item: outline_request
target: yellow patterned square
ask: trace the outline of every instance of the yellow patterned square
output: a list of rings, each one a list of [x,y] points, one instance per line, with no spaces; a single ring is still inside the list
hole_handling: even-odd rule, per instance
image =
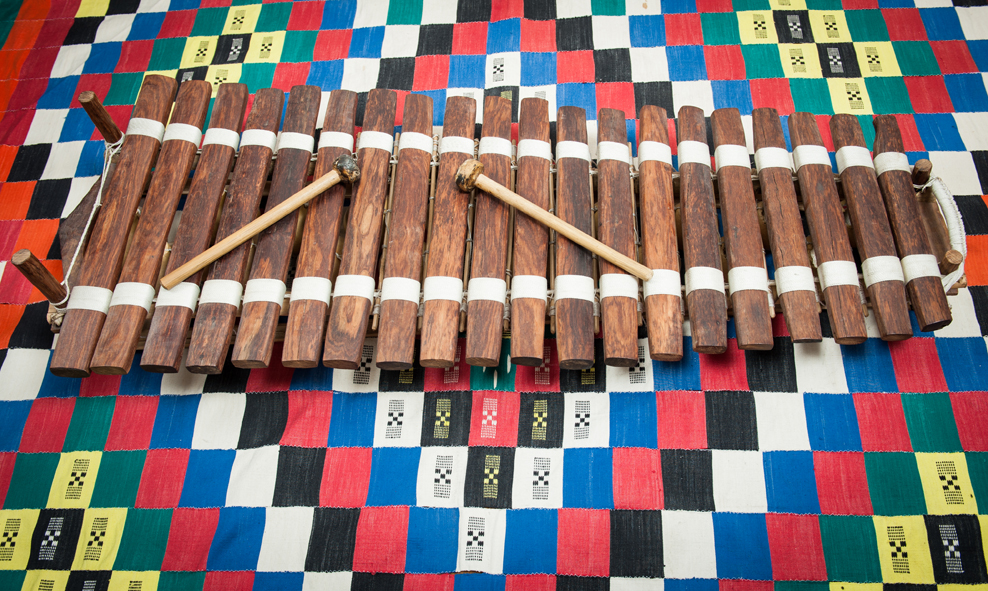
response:
[[[0,511],[0,570],[24,570],[27,566],[30,554],[32,536],[39,516],[40,511],[34,509]]]
[[[250,43],[244,63],[278,63],[284,46],[285,36],[285,31],[257,33],[252,35]]]
[[[86,510],[73,564],[72,570],[112,570],[119,546],[127,514],[127,510],[123,508],[101,508]]]
[[[863,78],[827,78],[831,99],[835,113],[847,113],[857,115],[866,115],[873,114],[872,107]]]
[[[97,476],[102,453],[95,451],[62,453],[50,490],[47,507],[52,508],[88,508]]]
[[[773,15],[771,10],[760,10],[758,11],[743,11],[737,12],[738,23],[741,40],[743,44],[778,44],[778,38],[775,28]]]
[[[820,64],[818,52],[815,44],[779,44],[779,52],[783,70],[788,78],[823,78],[822,71]]]
[[[236,35],[254,32],[262,6],[259,3],[254,5],[236,6],[230,8],[228,14],[222,33],[224,35]]]
[[[862,583],[840,582],[830,582],[830,591],[883,591],[883,583]]]
[[[187,39],[180,64],[180,68],[190,68],[206,66],[211,64],[217,44],[218,37],[214,36],[202,36],[200,37],[189,37]]]
[[[858,61],[861,74],[866,77],[881,76],[894,76],[898,77],[902,75],[891,42],[856,42],[854,46]]]
[[[809,10],[809,19],[815,42],[823,44],[829,43],[848,42],[852,41],[845,16],[842,10],[829,10],[825,11],[817,10]]]
[[[70,571],[34,570],[28,570],[26,574],[24,581],[21,588],[22,591],[64,591],[66,588]]]
[[[156,591],[159,579],[159,571],[134,572],[132,571],[114,571],[111,575],[108,591],[134,591],[135,589],[141,591]]]
[[[109,0],[82,0],[75,16],[76,18],[100,16],[105,16],[107,10],[109,5]]]
[[[213,65],[208,68],[206,76],[206,81],[212,85],[212,96],[215,98],[218,89],[218,85],[224,83],[234,83],[239,82],[242,71],[242,64],[230,64],[228,65]]]
[[[931,514],[978,514],[977,505],[969,475],[964,453],[917,453],[916,458],[927,506],[927,511]]]
[[[873,516],[882,573],[882,580],[886,583],[900,583],[931,584],[935,583],[931,558],[924,518],[920,516]]]
[[[769,0],[770,6],[772,10],[786,11],[801,10],[806,10],[807,6],[805,0]]]
[[[485,462],[483,488],[483,494],[484,498],[489,498],[496,499],[498,496],[498,480],[500,461],[500,456],[494,455],[486,455]]]

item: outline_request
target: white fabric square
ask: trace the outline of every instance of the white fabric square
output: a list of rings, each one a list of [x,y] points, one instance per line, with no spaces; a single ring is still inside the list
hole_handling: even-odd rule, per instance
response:
[[[683,333],[684,337],[687,336],[691,336],[691,327],[689,319],[684,319],[683,326]]]
[[[959,7],[955,8],[966,40],[988,39],[988,8],[979,6],[977,7]]]
[[[745,136],[746,147],[749,153],[750,154],[754,154],[753,129],[753,119],[751,115],[741,115],[741,121]]]
[[[238,450],[232,467],[226,500],[226,506],[267,507],[272,505],[275,486],[280,446],[274,445],[254,449]]]
[[[657,15],[661,14],[661,2],[654,0],[625,0],[625,14],[630,15]]]
[[[421,433],[424,392],[382,392],[377,395],[377,405],[375,421],[374,447],[419,447],[421,443]]]
[[[360,367],[355,370],[334,369],[333,374],[333,390],[351,393],[377,392],[379,383],[380,371],[374,362],[376,347],[376,339],[366,339],[363,346]]]
[[[597,120],[597,112],[591,113],[587,112],[588,119],[586,125],[588,141],[588,145],[590,150],[592,159],[597,159],[597,133],[598,129]]]
[[[458,540],[457,571],[477,571],[492,574],[502,574],[505,533],[505,510],[473,508],[460,508],[459,513],[459,531]],[[478,545],[482,541],[484,545]]]
[[[313,507],[270,507],[266,509],[264,530],[256,570],[260,572],[301,572],[305,570],[305,564],[313,518]]]
[[[342,87],[357,92],[366,92],[376,87],[379,73],[380,64],[380,60],[375,58],[349,58],[344,61],[344,70],[342,80]]]
[[[169,8],[170,0],[141,0],[140,4],[137,10],[138,13],[153,12],[166,12]]]
[[[63,45],[60,49],[51,70],[50,78],[57,78],[82,74],[83,67],[88,59],[91,52],[91,44],[81,44],[79,45]]]
[[[603,448],[609,446],[609,393],[566,393],[564,405],[564,421],[563,448]]]
[[[969,150],[988,150],[988,114],[984,113],[952,113],[957,125],[957,129],[964,143],[965,147]],[[937,174],[936,169],[933,174]]]
[[[944,181],[953,195],[982,195],[982,190],[978,175],[970,152],[929,152],[929,158],[933,165],[933,173]]]
[[[982,337],[981,331],[970,292],[968,288],[959,288],[957,296],[948,296],[948,302],[951,308],[952,322],[944,328],[934,332],[936,337]]]
[[[556,121],[557,110],[556,93],[556,85],[546,85],[544,86],[521,86],[519,89],[519,97],[521,101],[527,98],[538,98],[548,101],[548,113],[550,122]]]
[[[665,47],[631,47],[630,52],[632,82],[644,82],[663,81],[669,79],[668,64]]]
[[[557,19],[572,18],[577,17],[590,16],[592,13],[592,5],[591,0],[568,0],[563,2],[557,2],[556,11],[556,15]]]
[[[490,54],[486,56],[485,84],[485,88],[495,88],[509,86],[519,86],[520,82],[520,52],[501,52],[503,53]],[[482,102],[478,106],[478,110],[482,110]]]
[[[55,109],[51,110],[39,109],[34,114],[31,124],[23,145],[46,144],[53,144],[58,142],[69,109]],[[78,162],[78,154],[75,161]],[[70,174],[69,177],[75,176]]]
[[[625,48],[630,47],[629,21],[627,16],[592,16],[592,29],[594,49],[597,50],[606,49]]]
[[[331,92],[328,91],[321,92],[320,104],[317,117],[316,126],[317,129],[322,129],[325,121],[325,117]]]
[[[387,17],[389,10],[389,2],[386,0],[377,0],[373,2],[356,2],[357,7],[352,27],[353,29],[371,27],[385,26],[387,22]]]
[[[0,391],[0,400],[30,400],[36,398],[46,374],[51,351],[46,349],[8,349],[6,357],[0,369],[0,384],[4,384]]]
[[[754,392],[756,407],[756,417],[760,451],[775,451],[810,450],[803,398],[801,393],[780,393]]]
[[[458,3],[457,0],[424,0],[422,7],[422,15],[421,24],[448,24],[456,22],[457,8]]]
[[[94,43],[119,42],[126,41],[131,29],[136,14],[106,15],[98,28],[94,41]]]
[[[201,396],[197,412],[192,442],[191,449],[236,449],[238,444],[242,422],[246,404],[246,393],[206,393]]]
[[[347,589],[351,588],[352,574],[349,570],[344,572],[333,572],[327,573],[305,572],[303,582],[302,591],[336,591],[342,589]]]
[[[207,377],[205,374],[194,374],[189,372],[186,366],[187,348],[183,352],[182,362],[177,373],[167,373],[162,375],[160,394],[195,394],[202,393],[205,381]]]
[[[74,178],[76,170],[86,141],[75,141],[75,142],[55,143],[52,147],[46,166],[40,180]]]
[[[563,473],[564,451],[559,448],[517,448],[514,457],[514,471],[512,489],[512,508],[561,508],[563,499]]]
[[[713,493],[716,510],[722,512],[763,513],[767,511],[767,504],[762,454],[757,451],[723,450],[712,450]]]
[[[717,578],[716,560],[712,514],[708,512],[676,511],[662,511],[662,528],[663,550],[665,564],[664,573],[666,578],[684,579],[695,578]]]
[[[67,217],[85,197],[95,182],[99,181],[100,176],[93,176],[91,177],[77,177],[72,179],[67,200],[60,215],[61,219]]]
[[[674,81],[672,84],[674,108],[676,112],[683,106],[688,105],[702,108],[705,116],[710,116],[714,108],[714,103],[712,93],[712,87],[709,81]]]
[[[406,57],[415,57],[417,52],[419,29],[419,25],[388,25],[385,28],[381,53],[381,58]]]
[[[796,368],[797,387],[799,392],[830,393],[849,393],[847,384],[840,345],[833,338],[824,338],[820,343],[794,343],[794,360]]]
[[[610,579],[609,586],[610,591],[664,591],[664,579],[634,578],[614,577]]]
[[[914,5],[915,3],[916,8],[951,7],[953,7],[951,0],[915,0]]]
[[[468,447],[458,447],[428,446],[422,448],[419,462],[416,489],[416,505],[426,507],[462,507],[464,503],[463,495],[468,458]]]
[[[623,392],[654,391],[653,367],[649,352],[647,339],[638,339],[638,365],[631,368],[606,366],[606,381],[608,392]]]

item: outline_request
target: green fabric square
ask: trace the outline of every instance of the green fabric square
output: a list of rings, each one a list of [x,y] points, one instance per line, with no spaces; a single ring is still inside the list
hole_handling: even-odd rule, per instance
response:
[[[471,390],[487,390],[514,391],[516,365],[510,363],[510,339],[502,339],[501,353],[498,367],[485,367],[475,366],[471,368]]]
[[[781,64],[779,52],[777,45],[750,44],[741,46],[748,79],[763,78],[781,78],[785,77]]]
[[[290,17],[292,6],[292,2],[285,2],[283,3],[269,3],[262,6],[257,23],[255,27],[255,32],[270,32],[283,31],[287,29],[287,25]]]
[[[850,34],[852,39],[857,42],[864,41],[889,41],[890,39],[884,18],[880,10],[849,10],[844,12]]]
[[[121,571],[157,571],[161,568],[167,544],[172,514],[172,509],[129,509],[113,569]]]
[[[256,93],[258,90],[271,87],[276,66],[276,64],[244,64],[239,82],[247,85],[249,93]]]
[[[313,49],[316,43],[318,31],[287,31],[285,35],[285,39],[281,57],[281,63],[294,63],[311,62],[313,58]]]
[[[51,486],[60,458],[60,454],[54,453],[18,453],[3,509],[45,508],[47,504]]]
[[[246,5],[261,4],[264,0],[233,0],[230,6],[241,6]]]
[[[387,25],[416,25],[421,24],[423,4],[422,0],[401,0],[403,1],[390,3],[387,20]]]
[[[843,6],[841,0],[807,0],[806,4],[808,10],[842,10]]]
[[[197,11],[194,25],[189,37],[203,36],[216,36],[221,35],[228,15],[229,7],[217,7],[215,8],[201,8]]]
[[[879,114],[912,113],[913,110],[908,91],[901,77],[865,77],[865,83],[874,113]]]
[[[135,103],[144,77],[144,72],[137,72],[135,73],[121,73],[113,74],[110,90],[108,92],[104,101],[104,105],[130,105]]]
[[[704,42],[707,45],[740,45],[741,41],[738,22],[736,13],[732,12],[726,13],[701,13],[701,20]]]
[[[182,56],[186,42],[186,38],[168,38],[155,40],[152,53],[148,67],[148,71],[153,71],[174,70],[180,67]]]
[[[926,503],[915,457],[913,453],[893,452],[869,452],[864,454],[869,490],[875,515],[922,515],[926,513]]]
[[[829,591],[829,583],[825,582],[805,581],[775,581],[774,591]]]
[[[820,515],[820,524],[822,543],[829,580],[853,582],[882,582],[882,576],[873,521],[872,517],[862,516]]]
[[[948,393],[925,393],[923,394],[901,394],[901,400],[914,452],[961,452],[962,449]]]
[[[869,150],[872,150],[875,137],[875,132],[873,119],[873,115],[858,115],[859,124],[861,128],[866,145]]]
[[[625,2],[622,0],[591,0],[591,10],[593,15],[605,15],[622,16],[626,14],[625,9]]]
[[[83,397],[77,398],[71,420],[63,446],[63,452],[82,451],[98,451],[104,449],[112,419],[115,405],[115,396],[99,396],[97,397]]]
[[[205,572],[174,572],[162,571],[159,576],[157,591],[201,591],[204,585]]]
[[[826,80],[821,78],[790,78],[789,81],[791,94],[793,99],[796,112],[808,112],[819,115],[825,114],[830,115],[834,114],[828,85]]]
[[[0,20],[0,47],[2,47],[5,42],[8,35],[14,24],[15,20],[7,19],[4,20]]]
[[[988,513],[988,452],[967,452],[965,455],[969,474],[976,500],[979,505],[979,512],[983,514]]]
[[[769,0],[734,0],[732,3],[734,11],[772,10]]]
[[[146,451],[142,450],[134,451],[119,451],[103,452],[97,479],[94,487],[90,507],[131,507],[135,504],[146,455]]]
[[[0,573],[0,589],[8,589],[13,590],[22,588],[24,580],[26,576],[26,571],[14,571],[2,570]]]
[[[922,41],[897,41],[892,43],[901,72],[903,76],[928,76],[941,74],[939,66],[928,42]]]
[[[16,20],[16,18],[22,5],[22,0],[8,0],[0,4],[0,20],[11,21]]]

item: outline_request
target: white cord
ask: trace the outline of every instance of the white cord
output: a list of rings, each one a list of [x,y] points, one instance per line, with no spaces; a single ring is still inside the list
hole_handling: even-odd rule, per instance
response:
[[[944,217],[947,228],[951,249],[961,252],[966,260],[967,251],[966,244],[966,235],[961,214],[951,193],[944,182],[938,177],[932,177],[920,190],[930,187]],[[964,273],[964,262],[963,260],[956,270],[941,278],[944,290],[948,291],[960,278]]]

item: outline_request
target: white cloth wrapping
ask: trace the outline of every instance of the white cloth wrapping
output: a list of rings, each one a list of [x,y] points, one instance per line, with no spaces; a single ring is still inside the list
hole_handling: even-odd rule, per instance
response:
[[[874,284],[887,281],[900,281],[904,282],[904,276],[900,259],[895,256],[875,256],[862,261],[862,273],[865,285],[869,287]]]
[[[763,147],[756,151],[754,155],[756,168],[758,172],[766,168],[783,168],[791,171],[793,167],[793,162],[788,151],[784,148],[772,147]]]
[[[693,291],[706,289],[725,293],[724,280],[724,275],[721,270],[713,267],[697,266],[686,270],[685,276],[685,292],[687,296]]]
[[[810,291],[815,293],[815,284],[811,267],[793,265],[789,266],[779,267],[775,269],[775,275],[776,291],[779,296],[789,292],[798,291]]]
[[[848,285],[859,286],[856,264],[852,261],[834,260],[818,264],[818,274],[821,285],[821,291],[825,291],[830,286]]]
[[[728,279],[729,293],[732,295],[736,292],[749,290],[768,291],[768,281],[767,272],[764,267],[756,266],[737,266],[729,270],[728,275]]]
[[[227,146],[237,151],[240,144],[240,134],[233,130],[222,128],[210,128],[205,132],[202,144],[203,148],[208,145],[222,145]]]
[[[751,169],[751,165],[750,158],[746,147],[734,144],[723,144],[716,147],[714,153],[714,157],[717,171],[724,167],[733,166]]]
[[[345,296],[361,297],[365,299],[373,301],[375,285],[375,278],[362,275],[338,275],[334,286],[333,299]]]
[[[211,303],[229,304],[239,308],[244,287],[239,281],[229,280],[221,280],[214,279],[204,282],[199,299],[199,306]]]
[[[282,307],[287,289],[285,283],[276,279],[252,279],[247,282],[243,297],[243,305],[254,302],[264,302],[275,303]]]
[[[117,284],[113,291],[113,295],[109,303],[109,307],[124,305],[137,306],[144,308],[146,311],[150,311],[151,304],[155,296],[155,292],[153,286],[143,283],[137,282],[122,282]]]
[[[600,291],[600,300],[612,297],[625,297],[637,300],[638,292],[638,281],[635,276],[626,274],[609,273],[607,274],[602,274],[599,279]]]
[[[551,145],[547,142],[533,139],[523,139],[518,142],[517,151],[517,155],[518,159],[525,157],[534,157],[552,161],[552,154]]]
[[[829,154],[826,147],[812,144],[808,144],[795,147],[792,152],[795,170],[798,172],[801,166],[817,164],[832,167],[832,164],[829,158]]]
[[[677,150],[678,158],[678,163],[680,167],[688,163],[695,163],[704,165],[710,167],[710,156],[709,147],[706,143],[697,141],[687,140],[679,142]]]
[[[434,300],[445,300],[458,302],[462,302],[463,296],[463,283],[462,279],[456,277],[438,276],[432,276],[425,279],[423,287],[423,302]]]
[[[198,148],[201,142],[203,133],[201,129],[193,125],[178,123],[170,123],[165,129],[162,142],[175,140],[186,141]]]
[[[110,289],[91,286],[77,285],[71,289],[70,297],[65,310],[77,309],[98,311],[106,315],[113,293]]]
[[[575,299],[593,302],[595,294],[594,282],[592,277],[581,275],[559,275],[555,278],[554,285],[554,300],[558,301],[566,299]]]
[[[649,161],[654,161],[663,162],[671,166],[672,160],[671,149],[669,145],[661,142],[653,141],[641,141],[638,147],[638,158],[639,166],[643,163]]]
[[[482,137],[479,142],[478,157],[487,154],[505,156],[510,159],[511,157],[511,144],[510,140],[503,138],[490,136],[492,137]]]
[[[474,140],[471,138],[467,138],[459,136],[446,136],[441,139],[439,149],[439,154],[452,153],[462,153],[472,157],[474,153]]]
[[[128,124],[126,135],[139,135],[153,138],[161,142],[165,131],[165,126],[160,122],[156,120],[144,118],[131,118]]]
[[[240,146],[241,149],[248,146],[258,146],[265,147],[274,152],[277,146],[277,135],[267,130],[259,129],[251,129],[243,132],[241,137]]]
[[[294,278],[291,288],[290,301],[303,300],[311,300],[320,301],[328,305],[332,292],[332,284],[330,279],[322,277],[297,277]]]
[[[577,158],[583,160],[590,164],[591,160],[591,156],[588,144],[582,142],[570,141],[557,142],[556,149],[556,158],[557,162],[564,158]]]
[[[867,148],[858,146],[845,146],[836,152],[836,160],[839,174],[848,168],[858,166],[874,169],[874,164],[870,152]]]
[[[169,290],[162,286],[159,290],[156,301],[156,307],[178,306],[187,308],[193,312],[195,311],[200,293],[200,287],[194,283],[188,282],[183,282]]]
[[[876,171],[876,175],[880,176],[884,173],[891,170],[900,170],[911,174],[912,170],[907,158],[906,154],[899,152],[884,152],[874,156],[874,166]]]
[[[512,277],[511,288],[511,301],[524,298],[539,299],[545,302],[548,296],[548,283],[546,277],[535,275],[516,275]]]
[[[909,255],[901,259],[901,264],[906,284],[915,279],[928,276],[940,278],[941,276],[936,257],[931,254],[922,254],[918,255]]]
[[[388,277],[383,279],[381,291],[381,302],[392,300],[399,300],[406,301],[418,304],[420,299],[421,284],[418,280],[402,277]]]
[[[597,147],[598,162],[605,160],[616,160],[626,164],[630,164],[631,160],[629,147],[624,143],[605,141],[599,141]]]
[[[357,140],[357,151],[367,148],[374,148],[382,150],[390,154],[393,150],[394,144],[394,139],[393,135],[385,132],[371,131],[364,130],[360,134]]]
[[[505,302],[507,287],[506,283],[503,279],[495,278],[471,278],[468,283],[467,290],[467,302],[478,300],[487,300],[501,303]]]
[[[677,297],[681,297],[682,293],[680,276],[679,272],[667,269],[652,269],[653,275],[651,279],[644,282],[643,285],[644,297],[647,298],[652,295],[671,295]]]
[[[307,134],[292,132],[280,132],[277,137],[277,145],[275,151],[279,152],[283,149],[296,149],[306,151],[312,153],[315,143],[313,136]]]
[[[349,152],[353,152],[354,140],[353,135],[345,132],[327,131],[323,130],[320,134],[318,145],[318,149],[335,147],[344,149]]]
[[[401,133],[400,137],[398,150],[399,152],[405,149],[417,149],[431,155],[433,147],[433,138],[425,134],[410,131]]]

